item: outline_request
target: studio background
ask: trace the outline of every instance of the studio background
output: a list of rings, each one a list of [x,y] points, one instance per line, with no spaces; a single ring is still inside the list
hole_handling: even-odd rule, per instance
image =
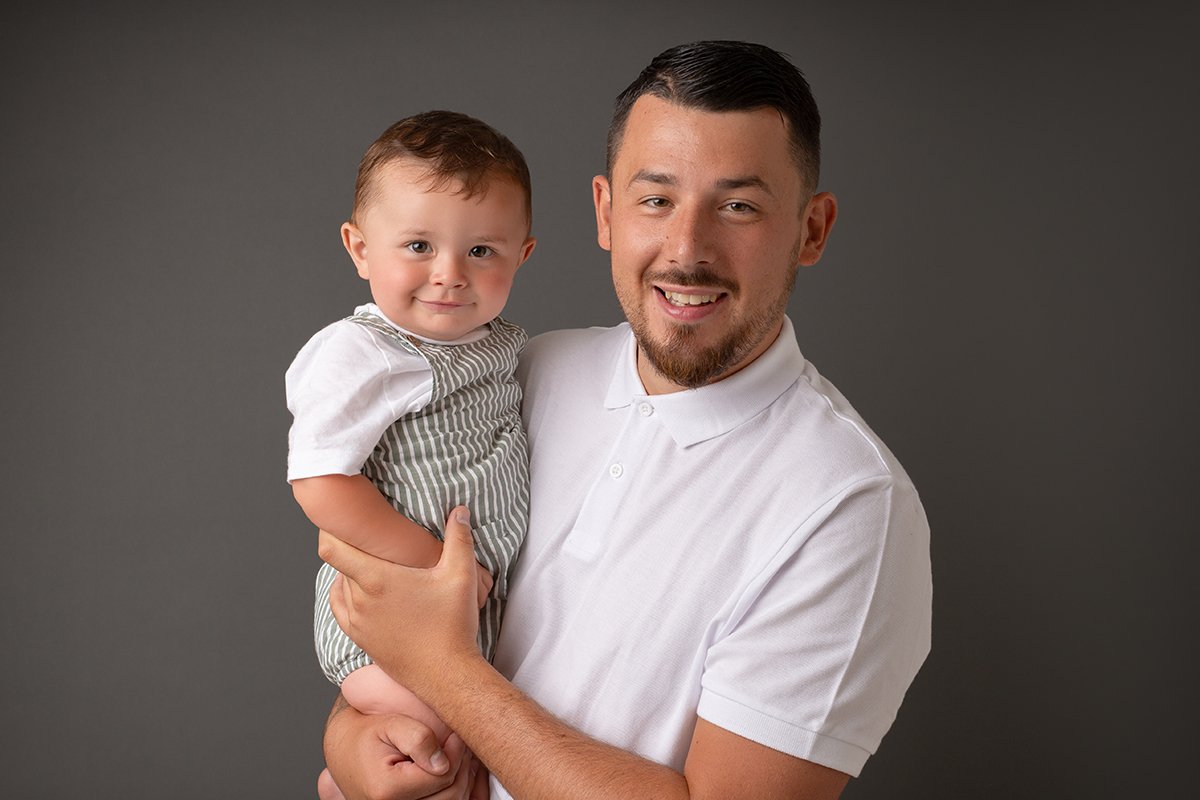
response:
[[[533,173],[536,253],[520,273],[506,315],[535,332],[620,321],[604,253],[596,245],[589,181],[602,167],[611,100],[658,51],[702,37],[757,40],[788,53],[811,80],[825,120],[822,186],[840,196],[840,217],[824,260],[801,273],[790,310],[804,352],[850,399],[915,478],[933,527],[934,647],[891,732],[845,798],[1176,797],[1196,751],[1196,525],[1188,512],[1197,477],[1196,279],[1198,14],[1183,3],[1145,2],[1113,12],[1078,4],[648,2],[467,4],[439,3],[8,4],[0,16],[0,309],[2,556],[0,797],[314,797],[322,724],[333,694],[314,664],[310,625],[316,538],[283,482],[288,424],[281,376],[310,334],[369,297],[338,241],[361,151],[393,120],[429,108],[459,109],[492,123],[526,152]]]

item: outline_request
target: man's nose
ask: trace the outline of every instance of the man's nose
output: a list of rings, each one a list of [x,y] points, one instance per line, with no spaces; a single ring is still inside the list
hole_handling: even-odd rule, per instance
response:
[[[711,263],[713,257],[712,250],[712,228],[716,221],[697,207],[677,206],[671,217],[667,232],[667,254],[671,262],[686,267],[694,265]]]

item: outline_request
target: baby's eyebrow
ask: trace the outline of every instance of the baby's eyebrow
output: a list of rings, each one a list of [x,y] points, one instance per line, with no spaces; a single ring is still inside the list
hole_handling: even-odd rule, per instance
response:
[[[508,236],[500,233],[493,234],[487,234],[477,235],[471,238],[477,243],[484,244],[505,244],[510,240]]]

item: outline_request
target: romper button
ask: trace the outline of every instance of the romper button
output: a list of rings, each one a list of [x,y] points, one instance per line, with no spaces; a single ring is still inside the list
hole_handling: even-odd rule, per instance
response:
[[[639,407],[639,412],[643,417],[647,417],[651,415],[654,410],[652,405],[646,402],[642,402]]]
[[[610,474],[612,478],[619,478],[623,473],[623,469],[622,465],[618,463],[615,463],[610,466]]]

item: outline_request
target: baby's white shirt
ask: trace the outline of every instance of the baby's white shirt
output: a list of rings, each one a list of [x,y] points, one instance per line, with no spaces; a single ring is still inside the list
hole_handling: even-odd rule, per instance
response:
[[[386,430],[400,417],[424,407],[432,398],[433,380],[427,361],[372,328],[342,319],[318,331],[299,352],[285,374],[287,405],[294,418],[289,434],[287,481],[329,474],[357,475]],[[354,314],[369,313],[378,317],[399,332],[433,344],[456,345],[477,341],[491,334],[488,326],[482,326],[453,341],[437,341],[411,333],[388,319],[374,303],[357,307]]]

